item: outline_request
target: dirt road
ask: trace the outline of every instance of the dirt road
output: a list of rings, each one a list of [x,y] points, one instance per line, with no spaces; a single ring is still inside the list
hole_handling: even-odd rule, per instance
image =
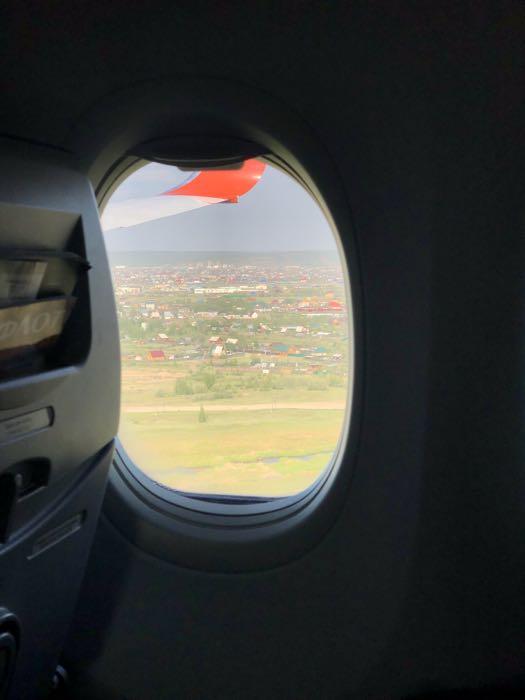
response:
[[[345,402],[341,401],[331,401],[321,402],[287,403],[267,403],[240,405],[234,404],[205,404],[205,410],[208,412],[236,412],[265,410],[263,411],[288,409],[301,410],[344,410],[345,406]],[[174,405],[160,405],[156,406],[148,405],[125,405],[121,408],[123,413],[153,413],[176,412],[198,412],[200,409],[200,405],[191,406],[185,405],[178,406]]]

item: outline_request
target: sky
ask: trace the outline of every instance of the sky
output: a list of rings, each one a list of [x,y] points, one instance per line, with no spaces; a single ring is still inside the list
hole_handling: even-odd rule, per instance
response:
[[[248,251],[255,252],[308,250],[336,250],[336,244],[332,232],[319,207],[310,195],[294,180],[271,166],[267,166],[258,184],[235,204],[216,204],[181,214],[128,228],[115,229],[105,234],[109,251]],[[156,195],[176,186],[188,178],[190,173],[180,171],[177,167],[151,163],[130,176],[113,194],[112,201],[120,201],[136,197],[146,197]]]

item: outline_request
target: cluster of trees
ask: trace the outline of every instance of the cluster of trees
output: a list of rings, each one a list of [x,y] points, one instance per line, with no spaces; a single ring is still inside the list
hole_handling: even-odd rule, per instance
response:
[[[217,378],[215,373],[210,371],[200,371],[187,378],[180,377],[175,380],[174,393],[177,396],[191,395],[195,393],[202,393],[202,391],[210,391],[216,383]],[[195,385],[197,383],[201,386]]]

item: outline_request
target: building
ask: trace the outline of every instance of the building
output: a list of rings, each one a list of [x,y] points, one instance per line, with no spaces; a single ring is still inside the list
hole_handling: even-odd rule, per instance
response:
[[[281,343],[275,343],[271,344],[269,349],[271,354],[282,356],[287,356],[289,349],[288,345]]]
[[[167,359],[163,350],[150,350],[147,355],[147,359],[151,361],[161,361]]]

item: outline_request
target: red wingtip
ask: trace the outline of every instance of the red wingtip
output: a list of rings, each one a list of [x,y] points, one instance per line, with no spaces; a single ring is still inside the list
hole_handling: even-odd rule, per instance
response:
[[[251,159],[244,162],[241,168],[233,170],[217,170],[201,171],[192,181],[167,191],[163,195],[175,196],[182,195],[188,196],[207,197],[221,199],[236,203],[239,197],[244,195],[254,187],[261,178],[266,166],[265,164],[255,159]]]

